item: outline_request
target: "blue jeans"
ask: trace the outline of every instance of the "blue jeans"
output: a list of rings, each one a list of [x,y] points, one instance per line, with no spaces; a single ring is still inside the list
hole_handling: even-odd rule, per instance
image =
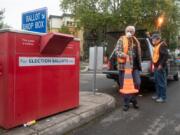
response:
[[[155,69],[154,73],[155,85],[156,90],[156,94],[158,98],[162,98],[164,101],[167,97],[166,95],[167,83],[166,73],[165,69],[159,69],[161,70]]]
[[[141,81],[140,77],[140,73],[139,70],[134,70],[133,69],[132,74],[134,85],[134,87],[139,90],[140,88]],[[136,95],[134,94],[123,94],[124,105],[127,106],[129,106],[129,103],[132,102],[135,104],[137,104]],[[124,84],[124,79],[125,71],[120,70],[119,73],[119,85],[120,89],[122,89]]]

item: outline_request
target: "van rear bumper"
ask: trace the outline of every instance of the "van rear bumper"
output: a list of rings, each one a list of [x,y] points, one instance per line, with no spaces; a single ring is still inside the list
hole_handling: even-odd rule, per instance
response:
[[[106,76],[109,80],[110,79],[118,80],[118,71],[116,70],[110,70],[106,71],[103,71],[103,74],[106,74]],[[142,80],[147,80],[151,82],[154,82],[154,78],[152,74],[148,73],[142,73],[141,71],[140,75]]]

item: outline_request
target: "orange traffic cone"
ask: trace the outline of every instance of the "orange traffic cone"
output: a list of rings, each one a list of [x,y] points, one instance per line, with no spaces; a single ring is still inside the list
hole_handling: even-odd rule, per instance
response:
[[[119,93],[126,94],[134,94],[139,92],[139,90],[137,89],[135,89],[133,80],[132,75],[132,70],[129,58],[129,56],[126,61],[126,66],[125,70],[124,83],[123,88],[119,90],[121,92]]]

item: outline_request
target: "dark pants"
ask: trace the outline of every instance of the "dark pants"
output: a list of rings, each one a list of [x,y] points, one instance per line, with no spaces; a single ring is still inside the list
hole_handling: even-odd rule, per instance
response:
[[[123,94],[124,105],[127,106],[129,106],[130,101],[131,102],[135,104],[137,104],[136,95],[137,94]],[[132,73],[133,80],[134,84],[134,87],[139,90],[140,88],[141,81],[140,76],[139,70],[133,70]],[[120,89],[122,89],[124,84],[124,79],[125,71],[121,70],[119,72],[119,83]]]
[[[134,104],[132,105],[137,105],[136,95],[134,94],[124,94],[123,96],[124,106],[129,106],[129,104],[130,102]]]
[[[154,73],[155,85],[156,90],[156,94],[158,98],[162,98],[164,101],[167,97],[166,96],[167,82],[166,73],[165,69],[159,69],[161,70],[155,69]]]

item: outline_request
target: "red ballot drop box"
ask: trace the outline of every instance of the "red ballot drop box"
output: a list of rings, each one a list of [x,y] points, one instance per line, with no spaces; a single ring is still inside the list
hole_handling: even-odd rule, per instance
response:
[[[9,29],[7,30],[1,30],[0,33],[0,127],[8,129],[28,122],[32,120],[36,120],[53,114],[77,107],[79,104],[79,65],[80,61],[79,54],[79,41],[72,36],[63,34],[55,33],[41,34],[24,31],[14,31]]]

